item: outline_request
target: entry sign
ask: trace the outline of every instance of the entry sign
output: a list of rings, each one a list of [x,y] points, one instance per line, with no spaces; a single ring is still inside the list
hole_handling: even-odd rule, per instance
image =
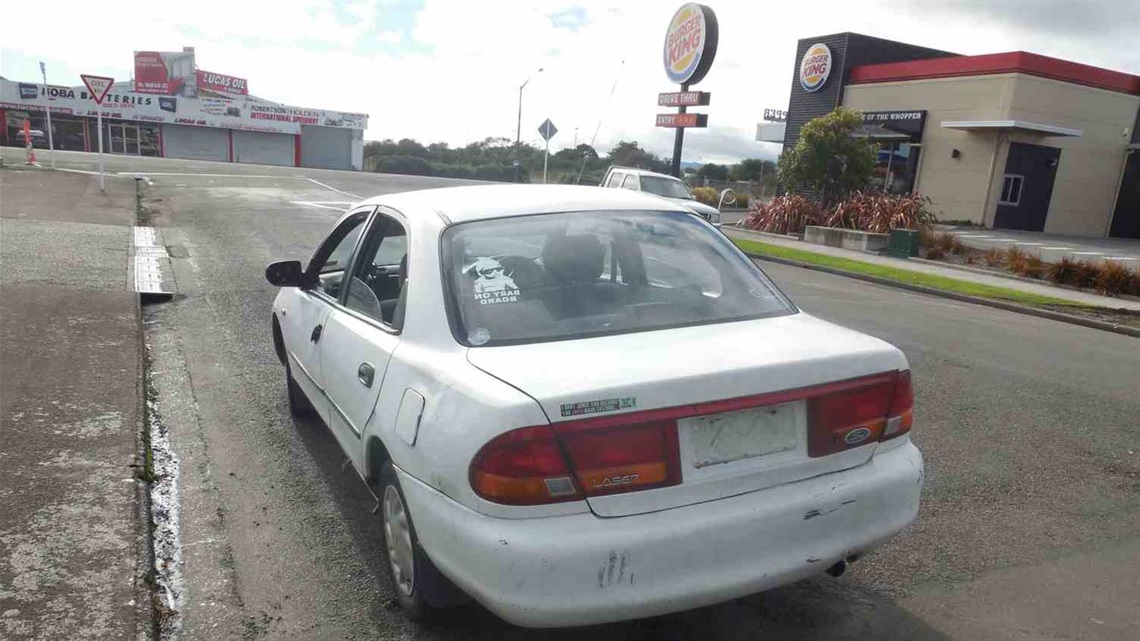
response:
[[[698,127],[707,127],[708,115],[695,113],[676,113],[672,114],[658,114],[656,117],[656,127],[675,128]]]
[[[558,131],[557,129],[550,119],[546,119],[540,126],[538,130],[544,139],[548,142],[551,140]]]
[[[81,75],[81,78],[88,90],[91,97],[97,105],[101,105],[114,82],[114,78],[101,76],[87,75]]]

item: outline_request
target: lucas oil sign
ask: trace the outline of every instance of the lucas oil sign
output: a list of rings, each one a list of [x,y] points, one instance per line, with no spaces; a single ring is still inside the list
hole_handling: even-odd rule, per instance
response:
[[[809,47],[805,53],[800,63],[799,78],[802,88],[808,92],[814,92],[823,87],[829,76],[832,65],[832,55],[828,45],[817,43]]]
[[[671,82],[682,84],[696,84],[706,75],[715,57],[718,41],[718,24],[715,14],[709,7],[689,2],[680,8],[669,23],[663,49],[663,60],[666,72]]]

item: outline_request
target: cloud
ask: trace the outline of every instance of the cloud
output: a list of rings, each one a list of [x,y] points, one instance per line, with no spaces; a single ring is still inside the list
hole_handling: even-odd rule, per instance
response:
[[[100,3],[68,3],[51,21],[51,37],[21,29],[6,29],[0,60],[0,73],[19,81],[39,78],[37,60],[47,61],[52,82],[78,85],[78,73],[107,73],[121,79],[130,77],[133,50],[179,50],[183,45],[196,46],[200,68],[247,78],[253,94],[293,105],[370,113],[368,139],[407,138],[460,145],[487,137],[515,137],[520,83],[532,76],[523,94],[522,140],[541,145],[537,127],[548,116],[560,130],[552,142],[552,152],[577,142],[589,142],[598,127],[597,149],[604,152],[620,140],[635,140],[658,155],[672,156],[673,131],[654,128],[657,92],[677,90],[666,78],[660,61],[665,27],[680,2],[465,2],[430,0],[421,3],[311,0],[294,3],[228,3],[224,10],[186,11],[184,3],[150,2],[143,10],[135,3],[110,0]],[[685,133],[685,159],[726,162],[745,157],[773,157],[780,147],[754,142],[755,126],[765,108],[787,108],[796,40],[821,34],[852,31],[968,54],[1025,50],[1136,73],[1140,70],[1140,4],[1127,2],[1072,3],[939,3],[894,1],[873,5],[816,0],[806,21],[802,4],[712,0],[720,25],[720,49],[709,76],[696,88],[712,92],[708,128]],[[6,24],[40,23],[44,2],[5,7]],[[116,35],[92,38],[91,24]]]

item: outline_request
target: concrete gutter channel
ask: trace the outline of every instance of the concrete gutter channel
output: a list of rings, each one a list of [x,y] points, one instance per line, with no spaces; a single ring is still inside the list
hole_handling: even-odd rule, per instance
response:
[[[144,181],[108,180],[105,194],[90,175],[8,166],[0,170],[0,256],[5,272],[0,299],[0,497],[0,638],[57,639],[168,638],[177,632],[179,545],[177,535],[177,461],[169,449],[164,425],[156,412],[142,305],[172,298],[172,272],[160,235],[147,225],[141,202]]]
[[[755,259],[808,269],[929,295],[981,305],[1134,337],[1140,337],[1140,327],[1124,325],[998,300],[979,297],[942,290],[795,260],[767,255],[746,252],[747,255]],[[723,227],[724,234],[764,242],[775,240],[788,241],[787,237],[733,228]],[[924,264],[945,267],[932,261],[918,260]],[[807,252],[812,252],[812,246],[796,247]],[[959,269],[960,273],[969,271],[978,273],[982,270]],[[906,269],[905,265],[899,264],[897,269]],[[959,280],[970,280],[967,276]],[[1041,285],[1040,281],[1029,281]]]

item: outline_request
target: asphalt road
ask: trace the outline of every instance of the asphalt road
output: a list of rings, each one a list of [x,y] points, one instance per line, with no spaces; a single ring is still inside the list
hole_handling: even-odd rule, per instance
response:
[[[430,628],[403,623],[381,566],[380,534],[370,495],[351,471],[342,475],[337,444],[320,423],[292,421],[285,406],[283,371],[272,351],[268,321],[274,290],[263,281],[263,268],[272,259],[306,258],[337,216],[337,207],[360,197],[455,182],[433,179],[153,160],[148,202],[173,256],[179,299],[147,309],[145,322],[160,410],[181,461],[183,580],[182,630],[185,638],[248,637],[471,639],[1135,639],[1140,631],[1140,340],[773,264],[762,266],[808,312],[886,339],[903,349],[912,363],[917,396],[915,440],[926,456],[928,474],[918,523],[837,579],[824,577],[723,605],[647,620],[591,629],[538,633],[509,626],[475,605],[458,609]],[[233,168],[246,176],[168,175],[192,173],[225,174]],[[120,172],[139,169],[126,161]]]

